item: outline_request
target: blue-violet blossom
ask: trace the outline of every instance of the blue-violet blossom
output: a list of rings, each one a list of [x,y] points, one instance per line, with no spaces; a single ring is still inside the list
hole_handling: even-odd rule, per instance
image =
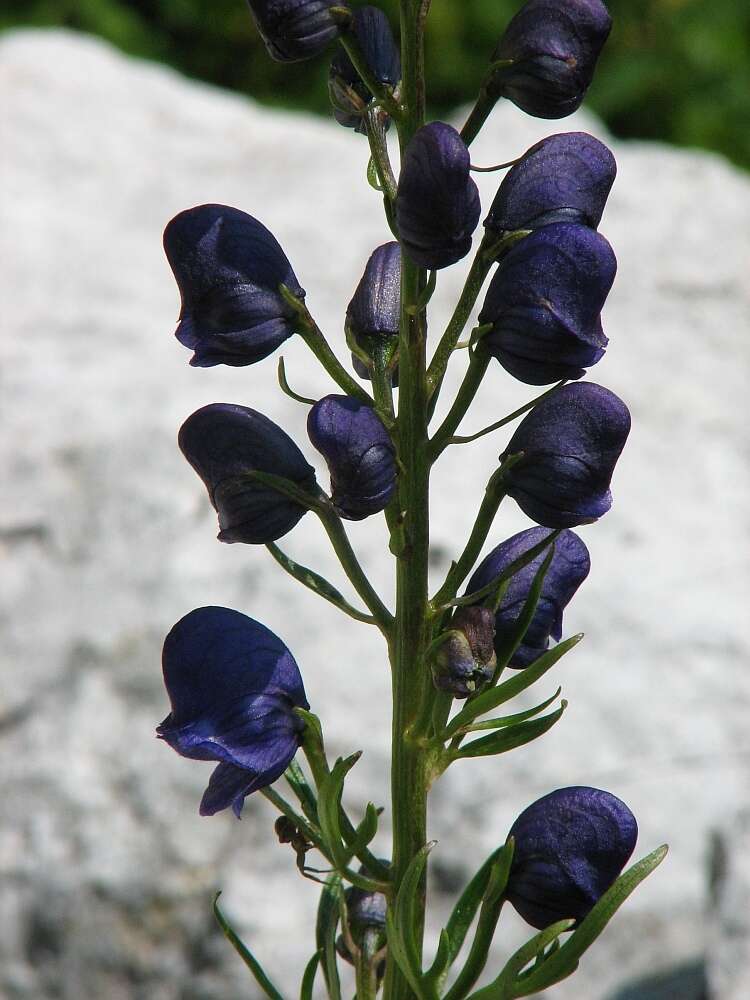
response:
[[[554,543],[554,552],[545,576],[536,609],[530,624],[508,665],[518,669],[528,666],[547,650],[551,637],[559,641],[562,635],[563,611],[589,573],[590,567],[589,553],[583,541],[573,532],[566,529],[561,532]],[[494,617],[496,654],[514,636],[517,622],[530,591],[536,574],[548,554],[546,549],[511,577]],[[502,574],[510,565],[551,534],[549,528],[535,527],[515,534],[494,548],[479,565],[470,579],[465,594],[477,592]]]
[[[557,222],[576,222],[596,230],[601,219],[605,204],[616,175],[616,162],[610,150],[601,142],[587,133],[573,132],[549,136],[532,146],[512,167],[501,182],[484,224],[486,230],[500,237],[506,233],[518,230],[532,230]]]
[[[611,29],[611,18],[602,0],[528,0],[509,23],[493,55],[493,62],[511,60],[511,65],[498,70],[493,77],[491,89],[494,96],[504,96],[530,115],[542,118],[555,119],[567,116],[578,108],[591,82],[598,57]]]
[[[374,78],[383,86],[395,88],[401,79],[401,69],[400,56],[387,15],[381,9],[368,5],[354,10],[350,29],[358,44],[367,66]],[[374,97],[367,85],[363,82],[345,50],[341,49],[333,56],[329,72],[329,93],[335,118],[338,123],[365,135],[367,130],[363,120],[363,112]]]
[[[533,927],[541,929],[563,919],[582,920],[619,875],[633,852],[638,834],[636,819],[627,806],[611,793],[593,788],[580,786],[559,789],[541,798],[525,809],[515,821],[509,833],[516,840],[506,896],[520,915]]]
[[[359,520],[384,509],[394,494],[396,482],[395,450],[389,434],[374,409],[352,397],[333,394],[322,398],[310,410],[307,426],[309,437],[314,446],[325,458],[331,476],[331,500],[340,516],[352,520]]]
[[[611,391],[594,383],[576,382],[554,390],[533,408],[518,426],[501,458],[522,453],[523,457],[505,472],[504,488],[530,518],[541,525],[554,528],[570,527],[595,521],[610,509],[612,499],[609,487],[614,468],[628,436],[631,422],[627,406]]]
[[[193,366],[206,367],[222,364],[240,366],[252,364],[268,356],[299,328],[298,314],[278,290],[283,283],[298,300],[304,300],[305,295],[281,247],[271,232],[256,219],[238,209],[216,204],[207,204],[181,212],[167,225],[164,235],[164,248],[181,293],[180,321],[175,335],[182,344],[195,352],[191,362]]]
[[[309,708],[298,666],[285,644],[265,626],[239,612],[221,607],[202,607],[187,614],[170,630],[163,647],[163,675],[172,710],[157,729],[157,735],[184,757],[218,762],[200,804],[200,815],[211,815],[230,806],[239,818],[246,795],[273,783],[286,769],[299,746],[304,724],[293,708]]]
[[[470,159],[468,150],[459,133],[451,126],[441,122],[433,122],[419,129],[412,138],[404,154],[396,198],[396,215],[403,248],[414,262],[423,268],[440,269],[455,263],[468,254],[481,210],[478,187],[470,176]]]
[[[286,478],[303,491],[314,494],[317,488],[314,471],[292,439],[279,427],[261,413],[238,404],[214,403],[203,407],[191,415],[181,427],[177,441],[184,455],[206,485],[210,501],[218,513],[220,530],[218,537],[220,541],[264,544],[276,540],[292,529],[308,508],[274,488],[260,482],[249,474],[258,471]]]
[[[354,341],[359,349],[371,356],[376,350],[389,352],[393,356],[397,348],[400,328],[400,284],[401,252],[399,243],[391,241],[378,247],[369,258],[362,277],[347,308],[345,326],[347,336]],[[371,380],[371,373],[369,368],[356,353],[352,352],[352,362],[355,370],[360,377]],[[398,384],[397,362],[392,369],[392,381],[394,386]]]
[[[279,62],[291,62],[308,59],[321,53],[339,34],[339,24],[331,12],[331,6],[345,7],[345,0],[248,0],[253,18],[271,57]]]
[[[615,277],[617,263],[612,247],[601,234],[583,225],[561,221],[539,229],[513,246],[501,263],[491,281],[479,318],[480,324],[493,324],[481,342],[511,375],[529,385],[544,385],[563,379],[577,379],[603,356],[608,340],[602,329],[600,313]]]

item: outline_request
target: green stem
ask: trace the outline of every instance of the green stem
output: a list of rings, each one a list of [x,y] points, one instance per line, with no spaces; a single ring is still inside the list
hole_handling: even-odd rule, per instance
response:
[[[490,355],[483,347],[480,342],[471,357],[467,371],[451,408],[430,442],[430,456],[433,461],[438,457],[448,444],[452,442],[452,435],[464,417],[475,397],[491,359]]]
[[[432,600],[432,606],[436,608],[455,597],[458,589],[477,559],[493,522],[496,513],[505,494],[502,488],[503,475],[506,469],[504,464],[493,474],[488,483],[472,531],[461,555],[451,568],[443,585]]]
[[[429,463],[427,455],[426,325],[424,307],[417,308],[427,275],[402,253],[399,372],[398,444],[401,467],[398,500],[404,520],[405,545],[398,555],[396,573],[396,615],[390,649],[393,700],[391,776],[393,836],[392,886],[395,896],[412,859],[426,845],[426,801],[427,797],[426,754],[412,729],[421,704],[425,685],[430,683],[423,655],[430,640],[428,593],[429,511]],[[402,154],[414,134],[424,123],[424,69],[423,28],[428,5],[424,0],[400,0],[404,116],[398,128]],[[413,1000],[413,991],[391,954],[388,955],[383,1000]],[[421,901],[417,904],[415,926],[411,929],[421,954],[424,926],[424,884]]]
[[[388,153],[385,125],[379,108],[368,108],[365,112],[364,119],[372,158],[375,164],[380,184],[383,190],[385,200],[392,203],[396,198],[397,184]],[[391,206],[386,203],[386,211]]]
[[[476,137],[494,108],[497,99],[489,95],[485,82],[481,87],[476,101],[460,133],[465,144],[469,146]]]
[[[316,510],[337,556],[347,576],[382,631],[387,638],[393,621],[393,617],[377,594],[363,570],[352,547],[341,520],[331,507],[323,507]]]
[[[496,243],[496,239],[485,235],[474,258],[462,292],[451,319],[440,341],[427,371],[428,389],[434,406],[448,363],[465,327],[480,291],[495,258],[488,252],[491,244]]]
[[[325,337],[314,322],[309,325],[301,326],[300,335],[328,373],[337,384],[347,394],[359,399],[368,405],[373,406],[372,397],[364,390],[344,368],[330,347]]]
[[[563,379],[546,391],[503,418],[475,433],[467,436],[450,436],[445,440],[444,445],[460,444],[472,442],[504,426],[511,422],[531,409],[559,388],[566,384],[567,380]],[[438,434],[443,431],[442,426]]]

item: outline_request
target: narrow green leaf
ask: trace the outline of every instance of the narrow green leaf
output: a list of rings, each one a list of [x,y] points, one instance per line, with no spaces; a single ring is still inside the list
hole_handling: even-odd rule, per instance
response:
[[[558,687],[557,691],[548,699],[536,706],[525,711],[502,717],[498,717],[478,723],[467,726],[461,731],[467,733],[504,728],[527,720],[539,714],[551,705],[560,695],[562,688]]]
[[[288,383],[285,370],[285,365],[283,357],[280,357],[277,369],[277,376],[280,387],[284,393],[294,400],[307,405],[314,405],[317,400],[302,396],[292,390]]]
[[[446,974],[452,962],[452,948],[450,938],[447,929],[442,929],[440,933],[437,951],[432,965],[428,971],[424,974],[423,981],[427,987],[435,988],[438,993]]]
[[[567,706],[567,702],[563,700],[559,709],[540,719],[527,722],[503,729],[488,736],[475,740],[459,749],[452,751],[450,756],[452,760],[499,754],[504,753],[530,742],[547,732],[559,719]]]
[[[314,983],[321,956],[321,952],[317,950],[306,966],[301,983],[300,996],[300,1000],[313,1000],[313,993]]]
[[[560,643],[543,654],[529,666],[514,673],[514,676],[495,687],[468,700],[464,708],[452,718],[441,735],[444,740],[450,738],[466,725],[470,724],[477,718],[491,711],[519,694],[538,680],[584,637],[579,633]]]
[[[346,826],[342,827],[344,839],[353,855],[357,855],[370,843],[377,833],[380,811],[370,802],[366,805],[365,815],[355,831],[348,830]],[[354,836],[350,836],[353,831]]]
[[[499,850],[498,855],[491,867],[489,879],[484,893],[483,902],[492,904],[498,901],[505,891],[510,874],[515,846],[515,841],[513,837],[509,837],[503,847]]]
[[[353,607],[335,587],[323,577],[314,571],[294,561],[287,555],[274,543],[269,543],[265,546],[278,564],[292,577],[354,619],[367,624],[376,624],[372,616]]]
[[[285,772],[284,776],[292,791],[299,801],[304,813],[311,822],[317,825],[318,821],[317,814],[317,803],[315,793],[309,784],[303,771],[299,764],[293,759]]]
[[[531,562],[555,541],[562,529],[557,529],[514,561],[504,570],[480,589],[449,602],[448,606],[474,605],[495,592],[501,584],[510,579]]]
[[[490,984],[472,995],[470,1000],[511,1000],[518,995],[515,991],[516,981],[522,970],[531,962],[540,955],[549,944],[556,942],[561,934],[568,930],[576,921],[572,919],[566,919],[558,922],[544,929],[518,949],[508,961],[499,976]]]
[[[668,851],[667,845],[663,845],[635,864],[616,880],[607,892],[602,896],[577,929],[564,944],[539,967],[523,978],[512,996],[517,997],[530,996],[564,979],[574,971],[582,955],[601,933],[619,908],[643,880],[662,862]]]
[[[367,180],[369,185],[378,192],[383,192],[383,187],[380,182],[378,171],[374,159],[370,157],[367,168]]]
[[[429,854],[435,845],[434,841],[425,845],[412,859],[403,877],[396,899],[394,909],[394,922],[400,936],[407,959],[414,976],[421,977],[421,964],[418,945],[414,929],[417,923],[417,911],[420,899],[423,894],[423,875]]]
[[[222,892],[216,891],[213,903],[213,909],[215,917],[222,931],[252,973],[258,985],[269,1000],[284,1000],[282,995],[273,984],[261,966],[227,921],[218,905],[218,900]]]
[[[318,811],[320,825],[324,840],[338,869],[345,869],[353,853],[343,845],[340,821],[341,800],[344,782],[347,774],[360,758],[361,751],[345,759],[338,759],[329,773],[323,780],[319,788]]]
[[[388,951],[393,957],[417,997],[423,1000],[422,985],[420,970],[414,968],[411,962],[402,937],[392,914],[389,910],[386,916],[386,930]]]
[[[321,958],[323,972],[330,1000],[341,1000],[341,990],[335,946],[337,928],[340,915],[341,877],[337,874],[333,874],[327,880],[322,890],[318,908],[316,924],[316,945]]]

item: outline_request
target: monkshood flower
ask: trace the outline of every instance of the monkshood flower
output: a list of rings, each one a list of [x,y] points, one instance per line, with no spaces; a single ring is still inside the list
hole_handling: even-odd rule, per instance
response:
[[[370,936],[369,949],[371,954],[379,950],[386,942],[386,923],[387,899],[383,893],[371,892],[355,887],[350,887],[344,892],[348,930],[355,945],[362,948],[366,938]],[[340,956],[350,964],[354,964],[354,960],[342,935],[337,939],[336,948]],[[377,971],[379,978],[384,971],[385,963],[381,962]],[[366,870],[360,866],[360,873],[366,874]]]
[[[285,477],[302,490],[313,494],[316,489],[315,473],[297,446],[283,430],[261,413],[237,404],[215,403],[203,407],[189,417],[179,430],[178,443],[183,453],[205,484],[212,504],[218,513],[220,530],[218,537],[220,541],[265,544],[286,535],[306,512],[307,508],[279,491],[258,481],[248,474],[257,471]]]
[[[292,62],[308,59],[321,53],[339,33],[339,25],[329,9],[334,6],[342,7],[346,4],[338,0],[248,0],[252,16],[270,55],[275,61]]]
[[[559,641],[562,635],[563,611],[589,573],[590,567],[589,553],[583,541],[572,531],[564,529],[554,542],[554,552],[543,582],[542,589],[533,618],[520,644],[509,661],[509,666],[518,669],[527,667],[548,649],[551,637]],[[513,636],[520,615],[536,575],[548,553],[544,551],[511,577],[494,617],[495,641],[496,653]],[[544,527],[534,527],[514,535],[494,548],[477,567],[466,588],[466,593],[471,594],[489,584],[514,562],[552,533]]]
[[[529,0],[510,22],[493,55],[493,61],[512,60],[512,65],[497,71],[493,79],[493,93],[507,98],[528,114],[541,118],[556,119],[569,115],[578,108],[591,82],[598,57],[611,29],[612,21],[604,4],[599,0]]]
[[[163,675],[172,710],[157,729],[157,735],[184,757],[218,762],[201,801],[200,815],[211,815],[230,806],[239,818],[246,795],[273,783],[286,769],[299,746],[304,725],[293,708],[309,708],[298,666],[285,644],[265,626],[239,612],[221,607],[202,607],[187,614],[170,630],[163,647]]]
[[[622,400],[606,388],[593,383],[579,382],[560,387],[536,405],[520,423],[501,458],[522,453],[523,457],[506,472],[504,484],[506,491],[529,517],[542,526],[562,528],[593,522],[609,510],[612,500],[609,487],[613,471],[630,430],[630,413]]]
[[[515,230],[532,230],[557,222],[574,222],[596,229],[599,225],[606,201],[616,176],[616,162],[610,150],[599,140],[582,131],[549,136],[532,146],[510,170],[501,182],[484,224],[486,230],[500,237]]]
[[[398,341],[400,325],[400,276],[401,256],[400,245],[396,242],[390,242],[376,248],[369,258],[363,275],[347,308],[345,325],[348,336],[352,338],[360,349],[370,354],[374,349],[391,347],[395,350]],[[354,352],[352,358],[354,369],[360,377],[370,379],[369,369]],[[393,385],[397,384],[396,376]]]
[[[381,9],[371,6],[365,6],[355,10],[352,17],[351,28],[367,65],[375,79],[381,84],[392,88],[396,87],[401,78],[400,54],[387,16]],[[367,133],[363,120],[363,113],[373,96],[368,87],[364,84],[345,50],[340,50],[333,57],[329,72],[329,93],[335,118],[338,123],[362,134]]]
[[[480,324],[492,324],[492,330],[482,339],[486,348],[510,374],[526,384],[543,385],[562,379],[577,379],[603,356],[608,340],[602,329],[600,313],[615,277],[616,258],[607,240],[596,231],[575,223],[555,223],[536,231],[513,246],[493,276],[479,318]]]
[[[325,458],[331,477],[331,498],[336,511],[343,517],[350,520],[359,520],[383,510],[392,498],[396,483],[395,451],[389,434],[374,410],[353,397],[333,394],[322,398],[311,409],[307,421],[308,434],[313,445]]]
[[[403,247],[414,262],[425,269],[441,269],[458,261],[468,253],[481,210],[478,188],[470,175],[470,159],[468,149],[457,131],[443,122],[433,122],[419,129],[412,138],[404,154],[396,198],[396,217]]]
[[[255,218],[237,209],[217,204],[206,204],[181,212],[167,225],[164,235],[164,248],[181,293],[180,321],[175,334],[180,343],[194,351],[191,366],[207,367],[221,364],[240,366],[252,364],[268,356],[298,329],[298,317],[293,307],[280,294],[279,287],[284,283],[295,297],[303,301],[305,295],[282,249],[272,233]]]
[[[520,915],[533,927],[541,929],[563,919],[582,920],[619,875],[633,852],[638,832],[635,817],[622,801],[608,792],[588,787],[579,786],[559,789],[537,800],[519,815],[508,834],[516,841],[506,896]]]
[[[436,687],[451,694],[455,698],[464,698],[476,693],[492,679],[497,663],[493,641],[495,632],[493,612],[488,608],[473,606],[457,608],[449,626],[450,636],[437,650],[432,667],[433,679]]]

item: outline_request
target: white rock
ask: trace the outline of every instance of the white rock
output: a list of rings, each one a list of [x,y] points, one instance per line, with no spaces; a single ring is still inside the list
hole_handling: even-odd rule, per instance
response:
[[[367,155],[361,138],[324,121],[267,110],[150,65],[126,59],[95,40],[60,32],[17,32],[1,40],[0,299],[3,303],[1,450],[5,484],[0,505],[4,679],[0,707],[5,756],[0,843],[0,994],[20,998],[233,997],[253,993],[244,969],[213,928],[209,899],[217,886],[238,927],[290,995],[311,951],[316,889],[293,874],[290,854],[272,839],[270,810],[259,796],[248,802],[245,820],[198,818],[197,804],[209,767],[180,759],[153,739],[153,728],[167,710],[159,672],[160,640],[176,619],[195,606],[221,604],[247,611],[279,633],[295,652],[333,754],[365,748],[347,796],[355,812],[368,798],[387,804],[388,680],[383,650],[373,633],[352,623],[281,575],[262,548],[218,545],[204,489],[175,447],[176,428],[198,406],[218,400],[253,404],[288,429],[326,477],[304,433],[306,410],[277,391],[274,358],[250,369],[193,370],[172,335],[179,299],[160,246],[163,224],[183,207],[213,200],[260,215],[284,246],[307,293],[309,306],[343,357],[343,312],[373,246],[388,239],[377,196],[364,183]],[[604,1000],[620,984],[701,954],[705,839],[716,818],[748,799],[750,677],[742,662],[746,652],[747,340],[750,183],[718,157],[643,144],[613,143],[620,174],[601,228],[616,248],[621,269],[603,318],[612,346],[591,376],[621,394],[633,410],[634,430],[615,477],[613,512],[584,531],[594,571],[567,614],[566,633],[585,630],[588,638],[557,671],[571,705],[561,724],[537,744],[503,758],[455,767],[435,787],[431,826],[443,872],[465,875],[502,839],[522,806],[556,786],[581,783],[607,787],[630,803],[640,822],[640,854],[670,840],[671,857],[635,895],[556,997]],[[498,434],[451,453],[435,476],[433,533],[437,579],[463,539],[504,439]],[[471,154],[478,164],[509,159],[546,133],[583,128],[603,136],[600,124],[582,112],[561,124],[533,121],[510,107],[498,108]],[[530,396],[494,365],[465,427],[479,429]],[[283,544],[295,557],[340,581],[321,531],[309,515]],[[392,587],[382,528],[366,523],[350,527],[363,562],[386,594]],[[331,391],[301,344],[284,347],[290,383],[304,395]],[[463,265],[441,273],[430,330],[440,330],[466,271]],[[493,541],[529,523],[508,502]],[[496,968],[521,931],[509,914],[510,935],[495,947]],[[498,179],[484,175],[480,182],[487,205]],[[436,880],[437,912],[448,904]],[[446,385],[458,384],[460,360]]]
[[[722,820],[717,827],[712,845],[711,866],[711,902],[707,937],[709,960],[707,966],[710,995],[721,1000],[745,1000],[750,993],[750,889],[750,810],[746,808]]]

